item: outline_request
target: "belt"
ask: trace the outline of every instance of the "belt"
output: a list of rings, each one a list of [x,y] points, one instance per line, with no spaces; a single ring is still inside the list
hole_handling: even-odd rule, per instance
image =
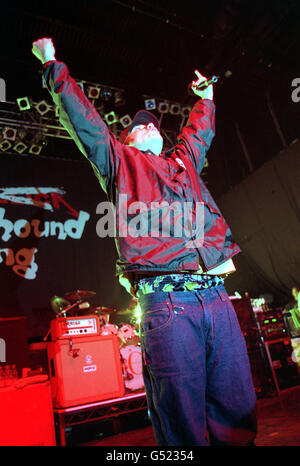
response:
[[[134,287],[137,297],[145,294],[157,292],[195,291],[210,288],[224,283],[224,279],[222,277],[214,275],[203,275],[179,273],[181,274],[172,274],[153,276],[149,276],[137,279],[134,284]]]

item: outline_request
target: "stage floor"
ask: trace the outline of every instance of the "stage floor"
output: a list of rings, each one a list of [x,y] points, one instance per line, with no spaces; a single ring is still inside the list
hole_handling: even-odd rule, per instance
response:
[[[256,446],[300,446],[300,385],[290,390],[283,392],[278,396],[271,398],[266,398],[258,400],[257,404],[258,418],[258,433],[256,441]],[[148,420],[146,411],[143,415],[139,414],[139,420],[136,413],[134,420],[128,418],[124,419],[119,418],[115,420],[114,430],[113,428],[110,433],[108,427],[104,428],[103,424],[98,426],[97,439],[91,441],[80,439],[80,432],[77,432],[76,439],[71,442],[73,445],[88,446],[156,446],[152,429]],[[83,425],[82,428],[85,432],[84,437],[88,434]]]

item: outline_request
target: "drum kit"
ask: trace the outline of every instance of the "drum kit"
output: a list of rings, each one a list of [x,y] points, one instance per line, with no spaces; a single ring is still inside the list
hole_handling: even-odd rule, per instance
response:
[[[142,374],[142,358],[138,325],[135,320],[134,311],[136,300],[132,300],[128,308],[118,311],[115,309],[102,306],[92,307],[88,301],[97,294],[93,291],[79,290],[65,293],[64,297],[55,296],[51,299],[50,304],[57,317],[96,315],[99,319],[100,329],[100,335],[115,335],[118,340],[125,387],[129,390],[143,389],[144,385]],[[124,321],[128,316],[131,323],[123,322],[119,325],[110,322],[110,318],[115,316],[119,318],[124,316]]]

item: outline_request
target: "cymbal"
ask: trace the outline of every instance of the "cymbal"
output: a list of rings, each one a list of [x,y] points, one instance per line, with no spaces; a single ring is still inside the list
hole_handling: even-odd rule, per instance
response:
[[[77,290],[75,291],[69,292],[64,294],[65,298],[66,298],[72,301],[75,301],[88,299],[92,297],[96,294],[96,292],[90,291],[81,290]]]
[[[71,305],[69,301],[63,298],[58,296],[54,296],[53,298],[52,296],[50,303],[53,310],[56,314],[59,314],[63,309],[67,308]]]
[[[103,306],[99,306],[90,310],[92,311],[90,312],[96,313],[96,314],[100,312],[102,314],[112,314],[116,312],[116,310],[112,308],[108,308]]]

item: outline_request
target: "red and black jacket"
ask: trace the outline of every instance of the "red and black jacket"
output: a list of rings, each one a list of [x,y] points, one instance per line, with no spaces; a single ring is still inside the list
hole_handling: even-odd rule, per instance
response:
[[[195,271],[199,269],[199,261],[207,272],[240,252],[240,248],[233,240],[231,232],[223,217],[200,176],[205,162],[205,157],[215,133],[215,107],[213,101],[205,99],[197,101],[191,112],[187,123],[180,134],[178,144],[171,150],[162,153],[159,157],[122,144],[108,128],[92,104],[70,75],[67,67],[63,62],[51,61],[44,65],[44,77],[55,104],[60,108],[60,121],[74,140],[80,150],[89,160],[100,183],[108,198],[115,206],[117,227],[115,240],[119,257],[117,264],[117,274],[132,272],[167,272],[188,270]],[[124,209],[127,209],[126,218],[129,224],[132,220],[129,207],[138,202],[142,205],[150,208],[153,202],[175,203],[200,202],[204,207],[204,239],[198,247],[187,247],[188,240],[181,237],[144,234],[139,236],[123,233],[127,226],[122,224]]]

